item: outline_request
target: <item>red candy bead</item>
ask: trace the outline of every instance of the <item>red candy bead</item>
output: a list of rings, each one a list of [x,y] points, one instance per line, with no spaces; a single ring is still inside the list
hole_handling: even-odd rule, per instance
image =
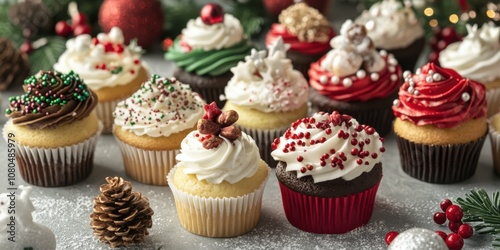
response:
[[[461,220],[463,216],[463,212],[461,208],[457,205],[450,205],[446,210],[446,216],[449,221],[457,222],[461,221]]]
[[[399,236],[399,232],[393,231],[391,231],[387,233],[385,237],[385,241],[387,245],[391,245],[390,244],[394,239],[398,234]]]
[[[457,222],[451,221],[448,223],[448,227],[452,232],[457,233],[459,228],[463,223],[460,221]]]
[[[78,25],[74,26],[73,33],[74,36],[78,36],[84,34],[89,34],[91,33],[91,29],[89,25],[85,24],[80,24],[82,25]]]
[[[451,204],[452,206],[452,202],[448,199],[443,200],[440,204],[440,206],[443,212],[446,212],[446,210]]]
[[[55,31],[58,36],[67,37],[72,34],[72,30],[69,24],[65,21],[60,21],[56,23],[55,27]]]
[[[437,212],[435,213],[433,218],[435,223],[440,224],[440,225],[445,223],[446,221],[446,214],[443,212]]]
[[[450,250],[461,250],[464,244],[463,238],[459,235],[455,233],[450,233],[446,238],[445,242],[447,246]]]
[[[208,25],[212,25],[218,23],[220,23],[224,21],[224,11],[221,6],[215,3],[210,3],[205,5],[202,9],[200,13],[200,16],[203,22]]]
[[[439,231],[436,231],[436,235],[437,233],[445,242],[447,235],[445,232],[441,231],[437,230]]]
[[[473,228],[468,224],[462,224],[458,229],[458,233],[462,238],[466,239],[470,238],[473,234]]]

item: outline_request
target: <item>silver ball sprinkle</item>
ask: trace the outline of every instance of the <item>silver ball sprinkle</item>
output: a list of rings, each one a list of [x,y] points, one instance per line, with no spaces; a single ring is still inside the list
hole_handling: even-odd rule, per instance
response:
[[[418,90],[414,90],[414,93],[413,94],[417,96],[419,95],[419,91]]]
[[[461,97],[461,99],[465,102],[469,101],[470,99],[470,94],[466,92],[464,92]]]
[[[409,70],[405,70],[407,71],[404,71],[403,76],[405,78],[409,78],[411,76],[411,72]]]
[[[415,84],[414,80],[412,79],[411,79],[407,82],[409,82],[409,86],[413,87]]]
[[[433,70],[429,70],[428,73],[429,75],[433,75],[434,73],[434,71]]]
[[[444,240],[437,234],[433,231],[427,229],[421,228],[413,228],[403,232],[396,236],[389,246],[387,250],[398,250],[402,249],[409,250],[426,250],[430,249],[437,250],[447,250],[448,248]]]
[[[408,93],[413,94],[414,90],[414,88],[410,86],[407,90]]]
[[[395,99],[393,102],[393,106],[397,107],[397,105],[398,107],[400,103],[399,99]]]
[[[436,73],[432,76],[434,81],[439,81],[443,78],[442,77],[440,74]]]
[[[343,86],[347,87],[351,87],[353,83],[351,79],[350,78],[347,78],[343,79],[343,83],[342,81]]]
[[[366,77],[366,72],[363,70],[358,70],[356,73],[356,75],[358,79],[362,79]]]
[[[382,56],[387,56],[387,54],[388,54],[386,50],[380,50],[379,54]]]
[[[390,58],[389,60],[389,64],[394,65],[394,66],[398,64],[398,63],[397,59],[393,58]]]
[[[370,79],[373,81],[375,81],[379,80],[379,75],[377,73],[373,73],[370,75]]]
[[[323,84],[324,85],[328,83],[328,77],[324,75],[322,75],[319,79],[321,84]]]
[[[433,77],[431,76],[427,76],[425,80],[426,80],[427,83],[429,83],[433,82]]]
[[[415,72],[415,74],[419,75],[420,73],[421,75],[421,68],[417,68]]]
[[[331,78],[331,82],[335,85],[336,85],[340,82],[340,78],[337,76],[332,76]]]

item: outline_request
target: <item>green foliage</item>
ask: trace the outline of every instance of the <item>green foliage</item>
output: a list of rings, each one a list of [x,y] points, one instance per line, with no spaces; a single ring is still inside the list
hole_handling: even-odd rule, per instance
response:
[[[191,19],[198,17],[202,6],[198,6],[193,0],[175,0],[170,3],[163,3],[164,9],[164,26],[166,30],[166,36],[173,38],[180,34],[183,28],[185,28],[187,22]]]
[[[11,5],[12,4],[6,3],[2,3],[4,4],[0,4],[0,37],[6,37],[10,39],[14,44],[17,47],[22,43],[24,39],[22,35],[22,29],[11,24],[8,20],[8,12]]]
[[[66,40],[58,36],[51,36],[44,38],[47,39],[47,44],[35,50],[29,54],[29,59],[31,66],[31,72],[34,74],[41,70],[52,70],[54,65],[61,54],[65,51],[66,47],[65,46]]]
[[[245,3],[241,3],[235,0],[231,1],[227,1],[230,8],[230,13],[234,15],[238,19],[239,19],[243,27],[245,32],[248,36],[252,36],[258,34],[261,30],[262,25],[268,21],[266,17],[266,12],[261,0],[249,0]]]

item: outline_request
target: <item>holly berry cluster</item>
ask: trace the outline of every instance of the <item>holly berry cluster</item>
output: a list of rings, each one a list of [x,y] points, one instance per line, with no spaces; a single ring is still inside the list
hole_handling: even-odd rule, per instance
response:
[[[58,36],[67,37],[71,35],[76,36],[84,34],[91,34],[91,28],[89,23],[88,23],[86,15],[78,10],[76,3],[71,2],[68,7],[68,11],[72,21],[62,20],[57,22],[55,26],[55,31]]]
[[[210,149],[217,148],[224,140],[218,136],[224,137],[229,140],[233,141],[241,137],[242,133],[240,129],[233,125],[239,118],[238,114],[235,110],[230,110],[223,112],[218,108],[215,102],[210,103],[212,104],[204,104],[205,115],[198,121],[197,126],[198,132],[194,135],[199,138],[199,140],[205,149]]]
[[[443,28],[438,26],[433,29],[433,37],[429,41],[432,52],[429,54],[428,59],[429,62],[433,62],[434,64],[439,65],[439,53],[446,48],[450,44],[462,40],[462,36],[456,32],[454,28],[450,26]]]

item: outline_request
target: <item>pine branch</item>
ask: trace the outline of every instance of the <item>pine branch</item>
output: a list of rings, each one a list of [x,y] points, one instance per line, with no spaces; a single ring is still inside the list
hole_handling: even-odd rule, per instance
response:
[[[475,231],[480,234],[489,234],[496,235],[500,234],[500,192],[498,191],[493,193],[491,199],[485,190],[480,189],[478,190],[472,190],[467,194],[465,195],[465,199],[457,198],[456,202],[460,205],[464,213],[463,222],[476,222],[477,224],[473,226]],[[492,243],[492,245],[497,247],[500,246],[500,236],[496,236]]]

